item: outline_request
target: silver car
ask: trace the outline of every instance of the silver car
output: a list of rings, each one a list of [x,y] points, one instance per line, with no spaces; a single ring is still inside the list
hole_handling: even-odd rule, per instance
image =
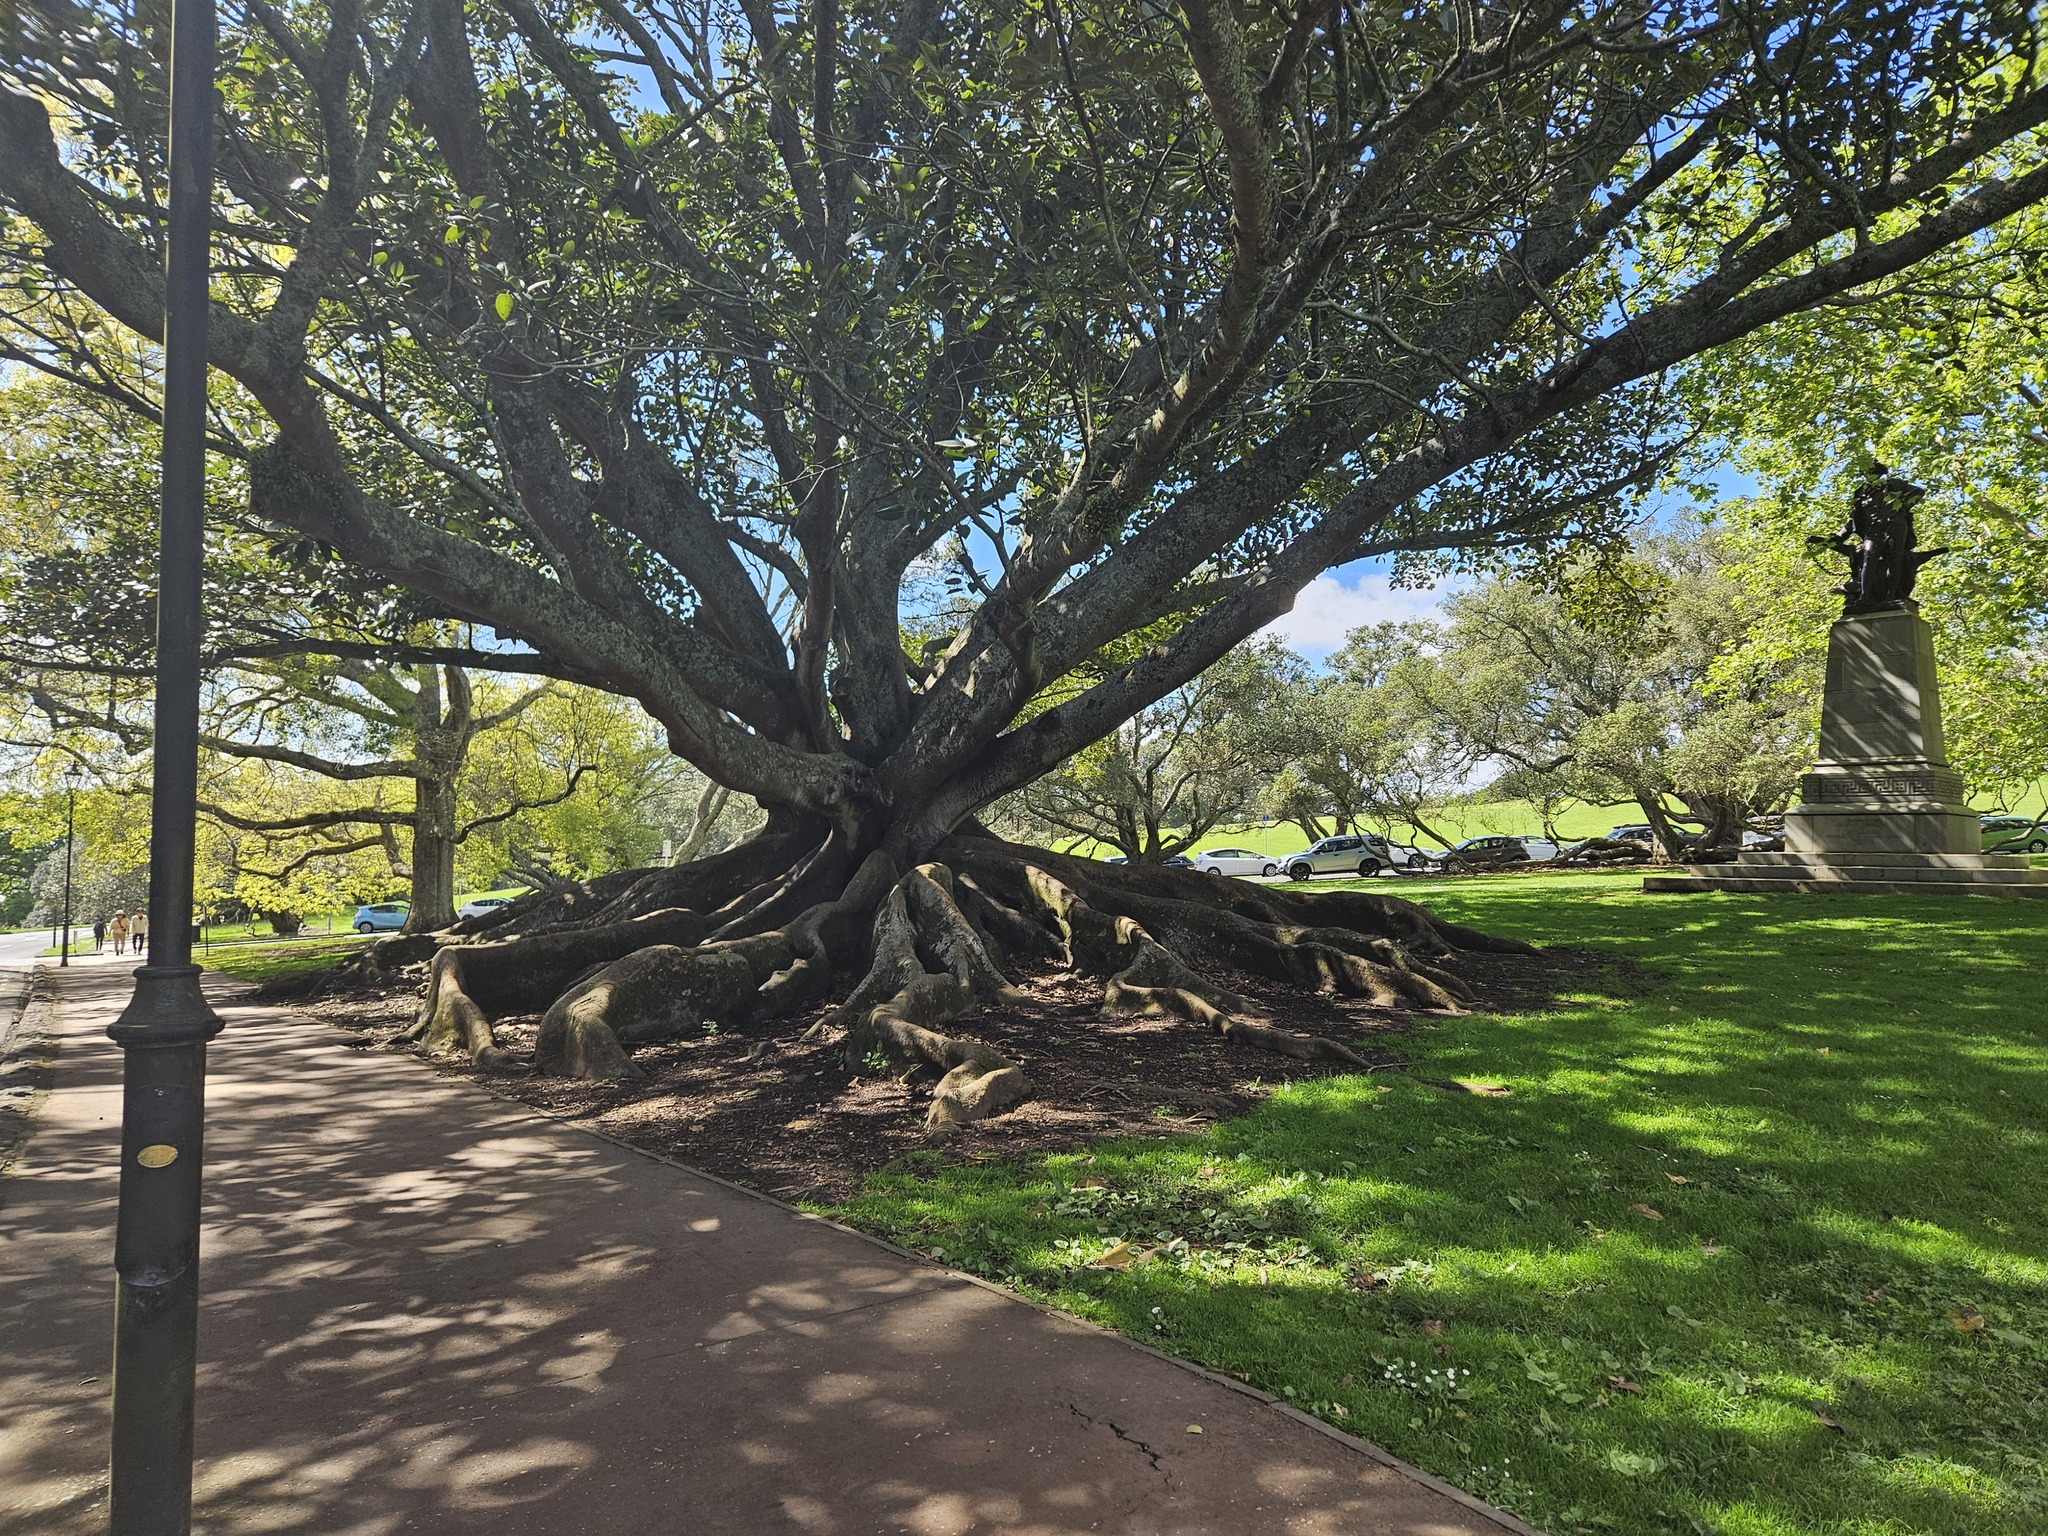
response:
[[[1288,856],[1284,864],[1285,873],[1295,880],[1306,880],[1314,874],[1340,873],[1369,877],[1388,869],[1425,867],[1428,859],[1417,851],[1392,844],[1385,838],[1370,834],[1345,834],[1323,839],[1301,853]]]

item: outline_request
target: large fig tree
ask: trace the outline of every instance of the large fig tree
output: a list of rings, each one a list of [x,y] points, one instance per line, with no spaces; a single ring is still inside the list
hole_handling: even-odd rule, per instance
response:
[[[422,1032],[490,1051],[490,1015],[555,990],[542,1057],[584,1071],[625,1071],[619,1045],[683,1015],[784,1007],[865,966],[842,1022],[947,1071],[946,1113],[978,1114],[1022,1090],[989,1050],[931,1027],[1004,986],[1001,952],[1040,945],[1110,974],[1109,1001],[1250,1029],[1243,1002],[1190,969],[1197,957],[1426,1005],[1454,1000],[1455,977],[1425,960],[1475,940],[1384,898],[1209,894],[1156,871],[1108,875],[981,838],[974,815],[1189,680],[1282,612],[1316,573],[1358,557],[1541,554],[1594,532],[1662,460],[1663,375],[1699,352],[1886,280],[2048,192],[2038,13],[2017,5],[1660,0],[974,5],[925,0],[241,0],[224,24],[213,360],[267,422],[246,453],[252,512],[643,703],[690,762],[771,809],[765,834],[738,853],[515,906],[493,940],[439,953]],[[99,0],[28,0],[9,12],[0,137],[16,355],[90,383],[114,325],[150,338],[160,325],[164,8]],[[960,599],[906,638],[904,586],[938,566]]]

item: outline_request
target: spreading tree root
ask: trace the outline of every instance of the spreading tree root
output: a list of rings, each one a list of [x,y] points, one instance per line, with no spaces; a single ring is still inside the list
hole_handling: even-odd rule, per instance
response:
[[[983,1042],[944,1034],[935,1029],[982,1001],[1023,1001],[990,955],[988,943],[956,902],[952,872],[941,864],[924,864],[906,873],[888,894],[875,918],[871,966],[833,1018],[847,1026],[845,1049],[850,1068],[876,1048],[896,1060],[930,1065],[942,1074],[927,1117],[928,1129],[943,1129],[987,1118],[1029,1098],[1032,1089],[1022,1068]]]
[[[1231,882],[1193,884],[1175,872],[1104,865],[978,839],[957,839],[946,853],[964,868],[981,900],[1000,910],[1008,927],[1029,926],[1034,914],[1049,927],[1071,966],[1107,976],[1103,1008],[1110,1013],[1174,1014],[1215,1028],[1229,1038],[1301,1059],[1332,1059],[1365,1066],[1365,1058],[1341,1043],[1261,1023],[1248,1000],[1201,977],[1194,966],[1207,961],[1389,1006],[1454,1011],[1472,999],[1469,987],[1434,961],[1464,949],[1527,951],[1530,947],[1442,921],[1412,903],[1362,892],[1297,894]]]
[[[696,944],[704,935],[704,919],[688,908],[671,908],[621,923],[551,931],[529,937],[465,944],[448,944],[433,953],[427,984],[408,1040],[431,1052],[463,1052],[482,1064],[500,1059],[488,1022],[492,1016],[537,1005],[554,997],[594,963],[610,961],[652,945]]]
[[[600,1079],[637,1075],[629,1050],[703,1027],[776,1017],[820,997],[856,967],[860,979],[817,1031],[842,1030],[849,1067],[876,1053],[940,1073],[926,1124],[937,1131],[999,1114],[1033,1093],[1023,1067],[987,1043],[946,1029],[978,1004],[1024,1002],[1005,974],[1013,957],[1046,958],[1104,978],[1104,1013],[1179,1016],[1244,1044],[1300,1059],[1369,1065],[1345,1043],[1278,1027],[1246,998],[1201,973],[1215,965],[1394,1008],[1457,1010],[1472,994],[1449,965],[1463,951],[1527,951],[1530,947],[1442,921],[1414,903],[1369,892],[1318,892],[1209,879],[1155,867],[1105,865],[966,833],[944,845],[941,859],[908,869],[885,851],[856,855],[836,832],[787,827],[686,869],[633,872],[525,898],[486,925],[402,938],[404,962],[432,956],[411,1039],[429,1051],[460,1051],[485,1064],[501,1059],[490,1021],[509,1013],[543,1012],[534,1057],[540,1071]]]

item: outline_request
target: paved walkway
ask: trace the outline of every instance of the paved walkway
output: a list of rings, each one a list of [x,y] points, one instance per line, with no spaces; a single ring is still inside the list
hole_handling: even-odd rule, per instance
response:
[[[208,1535],[442,1533],[918,1533],[1398,1533],[1402,1536],[1495,1536],[1528,1529],[1276,1404],[782,1206],[589,1135],[394,1056],[349,1048],[334,1030],[226,995],[210,1080],[196,1527]],[[57,1073],[16,1166],[0,1188],[0,1533],[47,1536],[103,1530],[119,1060],[101,1031],[127,995],[127,967],[107,958],[53,977]]]

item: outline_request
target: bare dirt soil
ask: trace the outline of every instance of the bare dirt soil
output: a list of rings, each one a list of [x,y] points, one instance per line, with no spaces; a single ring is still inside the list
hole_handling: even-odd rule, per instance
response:
[[[982,1039],[1025,1068],[1035,1089],[1032,1100],[998,1117],[936,1136],[923,1123],[935,1071],[894,1072],[879,1057],[849,1066],[839,1039],[803,1039],[836,1005],[836,998],[785,1018],[640,1048],[632,1056],[643,1077],[621,1081],[578,1080],[538,1074],[530,1063],[539,1016],[499,1018],[494,1029],[510,1063],[495,1070],[447,1057],[430,1058],[435,1070],[784,1199],[831,1202],[856,1190],[864,1175],[914,1150],[937,1147],[966,1161],[1068,1149],[1112,1137],[1180,1134],[1241,1113],[1281,1084],[1355,1070],[1337,1063],[1299,1061],[1239,1044],[1176,1017],[1103,1017],[1101,978],[1018,967],[1017,984],[1032,1000],[1024,1005],[983,1007],[960,1021],[958,1033]],[[1404,1034],[1442,1016],[1373,1006],[1354,998],[1311,994],[1261,976],[1217,971],[1213,978],[1259,1005],[1274,1024],[1343,1041],[1367,1056],[1375,1071],[1405,1068]],[[1461,954],[1458,968],[1487,1012],[1541,1009],[1570,978],[1612,961],[1553,949],[1537,956]],[[315,998],[293,1006],[355,1036],[363,1049],[411,1049],[397,1040],[413,1023],[420,988],[404,985],[389,992]]]

